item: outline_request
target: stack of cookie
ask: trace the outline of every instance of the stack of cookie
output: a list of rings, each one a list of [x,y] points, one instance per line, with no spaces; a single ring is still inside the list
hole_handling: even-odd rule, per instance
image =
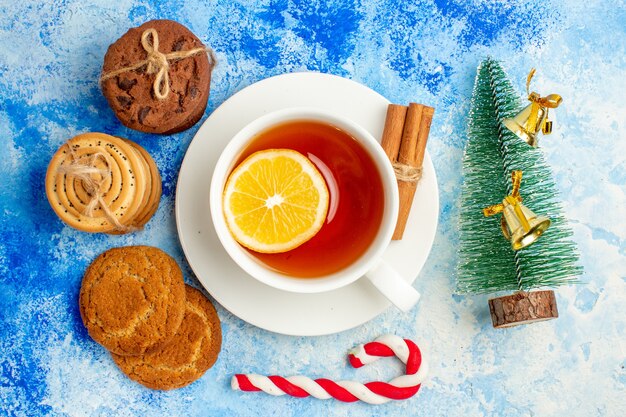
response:
[[[142,228],[157,210],[162,190],[160,174],[154,160],[143,148],[134,142],[105,134],[92,132],[79,135],[69,140],[58,149],[48,167],[45,184],[47,197],[54,211],[65,223],[77,229],[88,232],[101,232],[113,234],[125,233]]]
[[[221,327],[215,308],[198,290],[185,284],[179,267],[171,257],[159,249],[147,246],[131,246],[111,249],[101,254],[88,268],[83,279],[79,300],[81,317],[91,337],[110,351],[116,364],[130,378],[152,389],[166,390],[182,387],[201,377],[215,362],[221,347]]]

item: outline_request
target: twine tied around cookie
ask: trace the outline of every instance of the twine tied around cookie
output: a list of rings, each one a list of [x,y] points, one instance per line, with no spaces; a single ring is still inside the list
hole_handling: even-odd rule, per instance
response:
[[[144,31],[141,36],[141,45],[147,53],[147,58],[132,65],[108,72],[104,74],[100,77],[100,82],[102,82],[126,72],[136,70],[146,66],[146,74],[156,74],[153,84],[153,90],[156,98],[160,100],[166,99],[170,92],[169,68],[170,62],[176,61],[206,52],[209,59],[209,65],[211,69],[215,66],[216,58],[212,49],[205,46],[183,51],[176,51],[166,54],[159,51],[159,39],[157,31],[153,28],[149,28]]]
[[[122,224],[112,212],[104,200],[104,194],[101,190],[103,183],[112,176],[112,172],[108,165],[106,169],[96,167],[97,160],[100,159],[107,163],[106,155],[100,151],[92,153],[87,163],[81,162],[74,149],[67,143],[72,159],[71,163],[67,166],[59,167],[59,172],[69,176],[70,175],[81,181],[83,187],[86,193],[90,196],[90,200],[86,205],[82,214],[89,217],[93,217],[94,210],[99,206],[102,210],[108,221],[114,225],[116,230],[124,233],[134,230],[134,228]],[[98,180],[94,179],[93,175],[101,176]]]
[[[419,182],[422,176],[422,167],[415,167],[397,162],[394,162],[392,165],[395,175],[398,181],[404,182],[415,183]]]

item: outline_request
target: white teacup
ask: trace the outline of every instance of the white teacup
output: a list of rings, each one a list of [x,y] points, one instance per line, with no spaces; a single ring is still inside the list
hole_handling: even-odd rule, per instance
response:
[[[217,235],[228,254],[247,273],[264,284],[282,290],[300,293],[316,293],[330,291],[348,285],[362,277],[369,279],[383,295],[401,310],[407,311],[413,307],[418,300],[420,295],[406,280],[381,259],[391,241],[398,215],[399,202],[397,182],[391,165],[381,146],[369,132],[351,120],[314,108],[289,108],[267,114],[251,122],[237,133],[222,152],[214,170],[210,190],[210,206],[212,219]],[[310,279],[303,279],[282,274],[271,269],[260,262],[234,239],[227,227],[223,213],[223,192],[226,181],[241,153],[257,134],[271,127],[292,120],[308,120],[317,121],[332,125],[350,134],[370,155],[376,166],[383,185],[384,207],[380,226],[376,235],[366,251],[353,263],[337,272],[321,277]]]

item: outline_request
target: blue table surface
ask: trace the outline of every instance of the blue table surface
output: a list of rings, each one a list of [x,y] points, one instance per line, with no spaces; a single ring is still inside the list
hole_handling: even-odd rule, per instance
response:
[[[0,217],[0,414],[11,416],[254,416],[258,415],[503,416],[626,416],[626,104],[626,7],[624,1],[530,0],[521,2],[445,0],[406,2],[395,0],[350,1],[284,0],[150,1],[66,0],[58,1],[4,0],[0,2]],[[219,63],[214,72],[206,116],[237,91],[266,77],[297,71],[320,71],[356,80],[397,103],[422,102],[437,107],[428,147],[437,172],[441,201],[440,223],[430,258],[414,284],[424,297],[417,308],[405,315],[391,308],[370,322],[339,334],[310,338],[279,335],[251,326],[217,304],[223,328],[223,347],[216,365],[191,386],[168,392],[151,391],[127,379],[116,367],[108,353],[88,336],[78,313],[77,296],[84,269],[99,253],[113,246],[148,244],[162,248],[180,262],[188,282],[198,286],[178,241],[173,211],[177,176],[186,149],[200,125],[173,136],[154,136],[127,129],[117,121],[99,90],[97,80],[106,48],[129,28],[155,18],[171,18],[183,23],[216,51]],[[556,288],[560,317],[556,320],[504,330],[492,330],[487,305],[488,296],[454,296],[458,241],[457,225],[465,130],[476,67],[486,55],[500,59],[521,96],[529,68],[538,68],[533,86],[538,92],[562,94],[565,103],[556,110],[555,134],[541,139],[541,146],[552,169],[584,266],[583,284]],[[51,155],[67,139],[84,131],[101,131],[129,138],[143,145],[154,157],[162,173],[164,191],[158,211],[144,231],[122,236],[92,235],[66,227],[53,213],[44,194],[44,177]],[[377,406],[231,392],[230,377],[239,372],[386,381],[403,370],[397,361],[388,359],[355,371],[346,365],[346,350],[387,332],[418,340],[428,354],[431,376],[414,399]]]

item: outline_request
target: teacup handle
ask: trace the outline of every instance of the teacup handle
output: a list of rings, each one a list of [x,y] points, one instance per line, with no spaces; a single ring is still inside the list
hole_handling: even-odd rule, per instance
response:
[[[406,313],[416,304],[420,297],[420,293],[389,265],[381,260],[375,267],[365,274],[365,275],[376,288],[390,301],[398,308]]]

